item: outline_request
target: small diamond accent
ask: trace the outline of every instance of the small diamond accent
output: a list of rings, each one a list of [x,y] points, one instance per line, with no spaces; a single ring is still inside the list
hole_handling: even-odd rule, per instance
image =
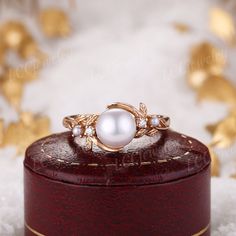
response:
[[[80,125],[75,126],[72,130],[73,136],[76,137],[81,135],[82,133],[82,129]]]
[[[157,116],[153,116],[150,121],[151,126],[153,127],[157,127],[159,124],[159,120]]]
[[[138,119],[138,120],[137,124],[139,128],[146,128],[147,126],[147,120],[145,118],[142,118]]]
[[[95,132],[94,128],[92,126],[88,126],[85,130],[85,135],[88,136],[93,136]]]

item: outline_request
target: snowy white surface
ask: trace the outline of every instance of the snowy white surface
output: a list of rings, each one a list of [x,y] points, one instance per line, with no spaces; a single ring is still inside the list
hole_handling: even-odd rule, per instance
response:
[[[52,132],[62,131],[61,120],[65,115],[78,113],[104,111],[105,105],[115,101],[121,101],[136,105],[141,101],[147,105],[151,112],[169,115],[172,119],[172,125],[174,129],[195,137],[206,143],[210,142],[210,137],[204,128],[205,124],[214,122],[225,116],[228,108],[221,104],[210,103],[196,104],[195,95],[188,87],[185,80],[185,68],[191,46],[204,40],[208,40],[224,48],[224,44],[208,31],[208,13],[209,7],[217,5],[217,1],[195,0],[139,0],[135,1],[127,0],[116,0],[84,1],[80,0],[72,17],[74,28],[74,35],[66,40],[59,40],[55,43],[50,40],[44,40],[42,36],[35,34],[43,44],[46,50],[51,52],[52,58],[45,67],[39,80],[27,85],[23,100],[23,109],[42,113],[50,116],[52,123]],[[0,151],[0,236],[17,235],[23,235],[23,202],[22,157],[16,158],[14,149],[8,148]],[[226,177],[236,171],[235,146],[229,150],[220,151],[222,167],[222,177],[212,179],[212,236],[236,236],[236,181]],[[0,114],[9,121],[14,120],[17,115],[0,96]],[[234,61],[236,49],[229,50],[225,48],[230,64],[226,72],[233,80],[235,72]],[[172,27],[173,22],[184,22],[192,27],[191,33],[181,34]],[[34,21],[24,18],[35,33]]]

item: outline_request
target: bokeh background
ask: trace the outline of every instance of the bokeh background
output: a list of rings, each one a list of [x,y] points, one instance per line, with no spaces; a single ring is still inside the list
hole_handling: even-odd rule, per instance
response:
[[[236,2],[228,0],[135,0],[101,0],[97,1],[73,0],[50,1],[22,0],[0,0],[0,236],[23,235],[23,165],[24,150],[31,142],[50,133],[63,131],[62,118],[69,114],[102,112],[107,104],[117,101],[125,102],[137,106],[141,101],[147,105],[150,113],[166,114],[172,118],[172,128],[182,133],[195,137],[208,145],[212,154],[212,236],[236,236],[236,68],[236,36],[235,32],[236,14]]]

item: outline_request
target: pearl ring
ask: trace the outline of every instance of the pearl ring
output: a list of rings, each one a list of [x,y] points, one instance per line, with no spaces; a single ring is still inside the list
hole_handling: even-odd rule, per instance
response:
[[[170,118],[160,115],[148,115],[146,106],[141,102],[140,105],[139,110],[130,105],[118,102],[107,106],[107,110],[99,115],[93,114],[89,114],[68,116],[63,119],[63,125],[72,131],[72,136],[77,137],[86,138],[86,147],[91,150],[93,143],[103,150],[111,152],[116,152],[122,150],[122,148],[129,144],[134,138],[138,138],[144,135],[152,136],[158,133],[159,131],[168,129],[170,124]]]

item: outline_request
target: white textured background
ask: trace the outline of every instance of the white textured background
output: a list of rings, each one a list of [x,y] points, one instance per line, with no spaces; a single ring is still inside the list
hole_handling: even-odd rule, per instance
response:
[[[210,142],[210,137],[204,129],[204,125],[218,120],[226,115],[227,109],[223,104],[207,103],[197,104],[194,92],[187,86],[185,78],[185,70],[191,46],[204,40],[208,40],[225,49],[229,63],[226,73],[235,81],[236,64],[235,57],[236,49],[227,49],[224,44],[208,31],[208,11],[211,6],[219,5],[220,1],[206,0],[120,0],[78,1],[78,8],[71,17],[74,25],[73,36],[65,40],[52,41],[45,39],[37,33],[35,22],[24,16],[23,18],[38,39],[44,46],[45,50],[50,52],[52,58],[45,67],[39,79],[27,85],[23,100],[23,109],[42,113],[48,115],[52,121],[52,132],[63,131],[61,123],[63,116],[70,114],[88,112],[102,112],[107,104],[114,101],[123,101],[137,106],[140,101],[144,102],[152,112],[169,115],[172,119],[172,128],[197,138],[206,143]],[[22,157],[15,157],[15,148],[7,148],[0,151],[0,236],[23,235],[23,206]],[[222,177],[212,179],[212,236],[236,236],[236,181],[227,177],[231,174],[236,172],[236,146],[228,150],[219,151],[222,168]],[[16,119],[16,114],[0,96],[0,114],[9,121]],[[191,26],[192,30],[186,34],[181,34],[174,29],[173,22],[182,22]],[[8,18],[15,15],[9,12],[5,12],[3,17]],[[57,1],[47,1],[51,3]]]

